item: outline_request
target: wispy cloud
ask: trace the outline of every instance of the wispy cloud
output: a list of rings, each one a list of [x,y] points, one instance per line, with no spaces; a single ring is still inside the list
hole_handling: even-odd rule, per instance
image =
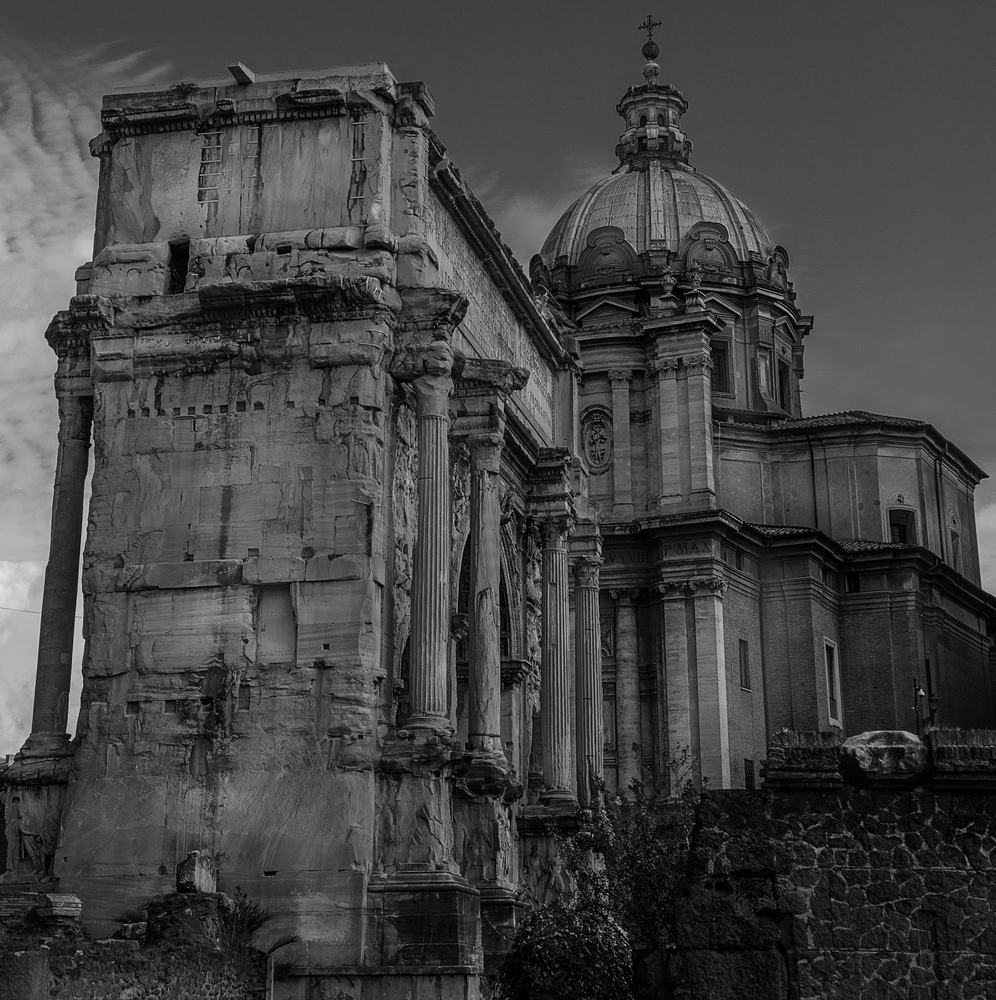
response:
[[[461,170],[476,195],[483,203],[518,260],[525,266],[533,255],[539,251],[547,235],[569,205],[609,171],[604,162],[574,160],[565,161],[555,173],[556,186],[552,187],[528,189],[515,188],[506,183],[499,172],[470,165],[460,165]]]
[[[43,336],[50,318],[74,294],[74,269],[91,257],[97,170],[86,143],[99,132],[100,95],[123,83],[143,83],[162,77],[167,67],[149,65],[149,53],[112,54],[113,44],[76,52],[36,47],[8,35],[0,41],[0,364],[0,604],[33,610],[40,609],[42,568],[47,557],[51,492],[54,473],[57,420],[52,381],[56,361]],[[38,625],[37,615],[0,611],[0,656],[4,665],[0,682],[0,753],[16,749],[28,731]]]

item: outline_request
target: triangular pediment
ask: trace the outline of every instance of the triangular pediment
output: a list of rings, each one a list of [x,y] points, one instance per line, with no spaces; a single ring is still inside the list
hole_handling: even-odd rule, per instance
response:
[[[605,317],[622,313],[633,315],[638,314],[638,309],[631,304],[617,298],[605,296],[585,308],[576,315],[575,322],[579,322],[584,319],[605,315]]]
[[[708,293],[704,299],[706,307],[738,318],[742,318],[744,314],[742,309],[736,306],[723,296],[713,293]]]

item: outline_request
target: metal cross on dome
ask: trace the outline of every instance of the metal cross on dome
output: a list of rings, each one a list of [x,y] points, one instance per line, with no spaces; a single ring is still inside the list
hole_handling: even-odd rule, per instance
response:
[[[656,27],[662,26],[662,21],[653,19],[652,14],[648,14],[647,19],[637,27],[640,30],[647,30],[648,34],[648,41],[653,41],[653,32]]]

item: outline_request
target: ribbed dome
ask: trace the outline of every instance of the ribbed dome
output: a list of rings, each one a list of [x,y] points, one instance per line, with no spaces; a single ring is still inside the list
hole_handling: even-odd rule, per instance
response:
[[[720,223],[728,230],[730,242],[739,259],[746,260],[750,251],[760,252],[766,258],[771,252],[772,240],[754,214],[719,183],[675,160],[649,158],[632,169],[606,176],[570,206],[551,231],[541,250],[543,261],[550,267],[558,257],[566,255],[573,266],[588,245],[587,236],[595,230],[607,226],[618,227],[638,254],[654,248],[677,251],[681,241],[698,222]]]

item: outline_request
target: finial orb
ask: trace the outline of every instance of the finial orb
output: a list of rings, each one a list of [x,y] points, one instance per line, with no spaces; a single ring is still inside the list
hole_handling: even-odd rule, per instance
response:
[[[656,59],[660,53],[660,46],[655,42],[651,40],[642,45],[642,55],[649,61],[657,60]]]

